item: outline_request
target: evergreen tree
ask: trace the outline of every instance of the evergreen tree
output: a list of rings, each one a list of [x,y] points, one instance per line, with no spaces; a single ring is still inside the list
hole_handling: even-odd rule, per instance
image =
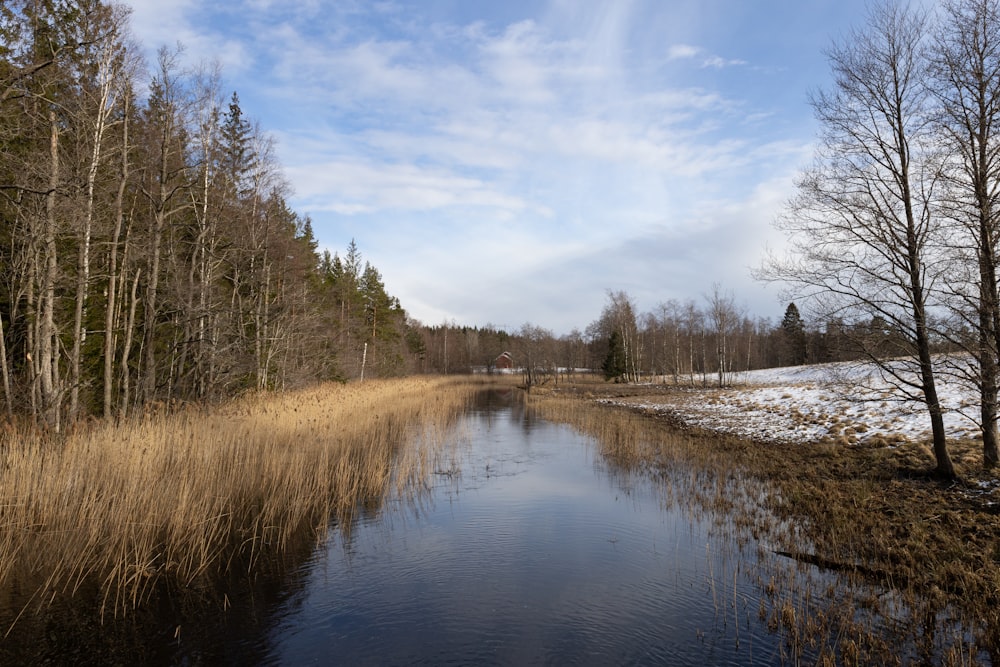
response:
[[[364,300],[365,324],[365,331],[362,338],[370,343],[369,352],[369,360],[381,375],[397,373],[402,367],[403,359],[396,346],[401,337],[401,331],[405,322],[405,312],[401,307],[398,300],[387,293],[380,272],[366,261],[358,289]]]
[[[791,302],[786,309],[781,325],[786,353],[786,361],[791,365],[800,365],[805,363],[807,355],[807,341],[804,323],[795,302]]]
[[[238,94],[234,91],[230,102],[228,111],[223,120],[221,131],[221,135],[223,147],[222,164],[222,170],[229,180],[229,185],[234,188],[234,194],[241,196],[245,194],[248,187],[247,183],[248,175],[252,168],[253,151],[251,145],[251,127],[249,122],[244,116],[240,106]]]
[[[621,335],[617,330],[613,330],[610,336],[608,353],[602,365],[605,381],[614,379],[617,382],[622,381],[627,371],[627,360],[624,342]]]

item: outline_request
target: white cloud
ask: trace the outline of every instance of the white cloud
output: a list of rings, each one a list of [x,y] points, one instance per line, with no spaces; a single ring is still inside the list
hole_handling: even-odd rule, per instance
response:
[[[289,178],[296,184],[298,197],[304,201],[310,211],[333,211],[344,214],[409,211],[418,212],[455,207],[479,207],[488,208],[505,215],[513,215],[527,210],[531,205],[523,199],[500,192],[484,181],[438,169],[423,168],[413,165],[390,165],[347,160],[340,160],[286,169]]]
[[[642,3],[551,2],[541,9],[534,3],[481,6],[461,4],[461,17],[421,3],[287,3],[265,0],[219,5],[182,0],[169,5],[142,0],[136,3],[136,28],[146,45],[184,40],[191,59],[220,58],[249,115],[278,136],[277,149],[295,193],[293,207],[312,216],[320,242],[339,249],[353,236],[385,276],[387,287],[417,316],[430,320],[445,315],[473,324],[494,320],[516,325],[528,319],[557,330],[587,324],[566,301],[586,301],[599,311],[605,288],[635,284],[650,308],[656,292],[688,288],[696,278],[719,272],[728,284],[779,202],[756,186],[781,182],[808,151],[802,138],[780,140],[780,118],[767,99],[754,101],[718,86],[716,71],[757,61],[736,42],[723,49],[691,30],[664,39],[647,31],[673,22]],[[565,313],[548,320],[534,314],[527,294]],[[510,294],[507,298],[483,301],[483,292]],[[747,60],[716,55],[716,49],[743,55]]]
[[[717,56],[711,56],[704,59],[702,63],[702,67],[721,69],[726,67],[748,65],[746,61],[739,59],[727,59]]]
[[[720,69],[728,67],[748,65],[747,61],[740,59],[729,59],[713,54],[707,54],[704,49],[686,44],[675,44],[668,49],[667,60],[697,60],[702,68],[709,68]]]
[[[672,60],[679,59],[686,59],[693,58],[702,52],[700,48],[684,44],[674,44],[668,50],[668,59]]]

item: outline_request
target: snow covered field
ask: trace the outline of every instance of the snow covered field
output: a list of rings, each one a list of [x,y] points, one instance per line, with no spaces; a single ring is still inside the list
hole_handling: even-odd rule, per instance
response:
[[[923,403],[902,400],[902,394],[873,367],[854,364],[825,364],[820,365],[771,369],[737,374],[733,387],[721,389],[694,388],[665,396],[654,395],[609,399],[605,401],[668,414],[687,424],[757,439],[796,442],[831,440],[852,443],[869,441],[890,444],[908,440],[913,441],[930,440],[929,417]],[[953,379],[940,378],[938,386],[940,400],[945,409],[945,423],[949,438],[979,438],[979,429],[972,419],[978,412],[978,399],[973,387]]]

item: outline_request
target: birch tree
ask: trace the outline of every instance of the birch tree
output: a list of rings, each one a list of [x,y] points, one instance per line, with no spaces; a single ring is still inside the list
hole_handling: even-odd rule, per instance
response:
[[[949,157],[946,182],[948,187],[941,210],[954,222],[957,230],[951,245],[957,252],[955,266],[960,269],[953,277],[948,301],[959,306],[953,309],[961,323],[960,330],[967,328],[977,332],[971,351],[977,365],[972,375],[980,391],[980,425],[982,434],[984,466],[990,468],[1000,462],[997,425],[998,355],[1000,348],[1000,305],[997,294],[998,262],[997,248],[1000,225],[996,201],[1000,194],[1000,3],[995,0],[949,0],[944,3],[933,49],[933,87],[938,103],[940,128]]]
[[[221,257],[219,228],[221,195],[218,190],[220,151],[220,90],[221,70],[216,64],[197,72],[195,86],[195,136],[197,177],[189,190],[195,229],[188,258],[185,306],[185,357],[181,364],[183,368],[190,353],[192,397],[204,398],[214,385],[216,368],[215,347],[211,342],[219,339],[217,334],[219,302],[216,298],[215,281],[223,262]]]
[[[78,231],[77,268],[72,350],[70,357],[70,391],[69,420],[75,420],[78,412],[81,383],[81,349],[86,337],[84,317],[88,299],[91,275],[91,247],[95,215],[95,201],[99,170],[106,159],[109,128],[114,122],[114,115],[121,116],[120,110],[123,93],[128,95],[128,87],[124,80],[130,70],[130,58],[126,52],[125,35],[128,13],[125,9],[88,0],[79,7],[78,42],[87,45],[74,54],[79,63],[77,76],[79,95],[76,121],[86,148],[82,216]]]
[[[795,197],[777,225],[787,234],[793,254],[786,258],[771,258],[758,276],[786,282],[798,304],[807,303],[822,315],[858,322],[880,317],[898,331],[905,342],[906,356],[891,362],[862,347],[863,351],[907,397],[924,403],[930,423],[937,474],[950,479],[955,474],[948,450],[931,349],[928,310],[929,296],[938,285],[943,268],[934,253],[937,226],[932,207],[939,167],[935,152],[937,139],[928,121],[927,65],[925,55],[926,15],[888,3],[872,7],[866,29],[856,30],[828,52],[834,81],[831,89],[814,94],[812,104],[821,128],[821,142],[814,165],[800,176]]]
[[[726,384],[734,369],[735,353],[731,347],[734,341],[732,339],[741,322],[743,315],[736,305],[734,297],[731,292],[724,292],[719,284],[714,284],[710,295],[706,297],[709,305],[708,316],[715,338],[716,364],[716,371],[718,386],[722,387]]]

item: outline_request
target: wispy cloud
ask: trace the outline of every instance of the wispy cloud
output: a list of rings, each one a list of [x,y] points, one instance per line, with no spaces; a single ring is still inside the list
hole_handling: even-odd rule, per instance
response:
[[[739,59],[726,59],[719,56],[709,56],[703,60],[702,65],[704,67],[709,67],[717,69],[728,67],[748,65],[747,61]]]
[[[275,79],[281,82],[279,96],[300,100],[298,116],[312,118],[312,127],[284,131],[281,141],[300,203],[314,213],[325,211],[346,215],[478,208],[481,221],[526,216],[542,220],[559,217],[569,192],[591,211],[600,211],[620,195],[606,191],[609,167],[617,178],[642,181],[641,170],[692,182],[713,171],[739,166],[748,147],[744,141],[708,136],[739,112],[739,103],[699,89],[649,87],[632,81],[627,69],[587,65],[584,41],[559,39],[528,19],[494,31],[481,24],[405,28],[388,40],[361,34],[357,40],[343,35],[330,44],[311,39],[303,26],[283,25],[275,29],[283,42],[300,45],[293,51],[275,48],[272,55]],[[615,98],[601,95],[614,85]],[[436,35],[449,35],[443,43]]]
[[[191,56],[221,59],[248,112],[276,135],[279,154],[295,192],[294,207],[311,215],[319,241],[331,249],[343,248],[352,236],[379,266],[390,289],[421,318],[453,317],[471,323],[536,321],[556,329],[581,326],[580,308],[599,310],[605,288],[635,286],[640,303],[654,300],[667,275],[679,285],[718,280],[691,258],[715,257],[722,266],[741,266],[780,203],[755,188],[762,181],[778,192],[789,180],[808,140],[776,138],[782,120],[765,95],[756,100],[717,84],[733,67],[766,76],[747,64],[755,58],[733,41],[734,58],[718,55],[696,31],[667,45],[647,31],[670,23],[657,3],[629,2],[580,6],[563,0],[482,7],[461,3],[450,9],[402,0],[397,3],[288,3],[254,0],[217,5],[186,0],[165,10],[151,0],[139,0],[136,14],[144,40],[175,36],[189,43]],[[550,320],[525,297],[532,294],[549,304],[565,299],[587,301]]]
[[[722,69],[722,68],[748,65],[747,61],[740,59],[728,59],[720,56],[707,53],[704,49],[686,44],[676,44],[669,47],[667,56],[668,60],[692,60],[700,64],[701,67],[706,68]]]
[[[508,215],[515,215],[532,207],[520,197],[504,193],[483,180],[461,175],[438,168],[424,168],[410,164],[390,165],[383,163],[344,160],[289,167],[286,171],[290,179],[297,184],[299,198],[313,211],[331,211],[347,215],[362,213],[411,211],[417,212],[456,207],[484,207]]]
[[[697,47],[685,44],[676,44],[669,47],[668,52],[668,59],[672,60],[681,59],[689,59],[694,58],[701,53],[701,49]]]

